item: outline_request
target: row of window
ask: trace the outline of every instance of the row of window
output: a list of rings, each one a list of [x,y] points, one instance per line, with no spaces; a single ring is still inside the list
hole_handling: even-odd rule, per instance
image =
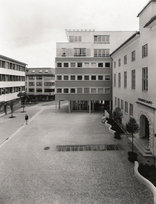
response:
[[[98,88],[58,88],[56,89],[56,93],[60,93],[59,94],[61,93],[68,94],[66,93],[71,94],[110,94],[111,89],[109,88],[111,87],[104,87],[106,88],[100,87]]]
[[[55,82],[44,82],[44,86],[54,86],[55,84]],[[37,86],[42,86],[43,83],[41,82],[36,82],[36,87]],[[29,84],[28,82],[29,86],[35,86],[35,83],[33,82],[29,82]]]
[[[28,89],[30,93],[34,93],[35,92],[39,93],[46,92],[44,93],[50,92],[48,93],[55,92],[55,89],[38,89],[30,88]]]
[[[146,44],[142,46],[142,58],[149,56],[148,55],[148,44]],[[131,52],[131,60],[132,62],[136,60],[136,51],[135,50]],[[123,64],[126,65],[128,61],[128,59],[127,55],[125,55],[123,60]],[[118,61],[118,67],[122,66],[121,65],[121,58],[119,58]],[[116,68],[117,64],[116,66],[116,61],[114,61],[114,68]]]
[[[107,44],[111,43],[110,42],[110,36],[108,35],[94,35],[94,43]],[[82,36],[69,36],[69,42],[81,42],[82,40]]]
[[[54,74],[53,76],[28,76],[26,77],[30,80],[36,80],[34,79],[39,80],[43,80],[41,79],[48,80],[54,80],[55,78]]]
[[[82,80],[87,81],[91,80],[93,81],[97,80],[101,81],[105,80],[106,81],[110,81],[111,79],[111,75],[107,74],[108,75],[58,75],[56,76],[56,80],[76,80],[80,81]]]
[[[124,110],[127,115],[129,113],[130,116],[133,116],[133,104],[129,103],[128,105],[128,102],[123,100],[116,97],[114,98],[115,102],[115,107],[118,107],[122,109],[120,110]]]
[[[0,81],[25,81],[25,76],[20,76],[10,75],[0,74]]]
[[[25,67],[24,66],[20,66],[20,65],[8,62],[4,61],[5,60],[0,60],[0,66],[1,68],[5,68],[14,70],[23,71],[25,72]]]
[[[12,93],[23,91],[25,91],[25,87],[23,86],[21,87],[10,87],[6,88],[8,87],[2,88],[0,88],[0,95]]]
[[[148,67],[144,67],[143,69],[142,67],[142,91],[148,91]],[[136,89],[136,72],[137,71],[133,70],[131,72],[131,89]],[[126,70],[123,74],[125,75],[123,75],[124,81],[124,88],[127,88],[127,81],[128,75],[127,77],[127,72]],[[121,73],[118,73],[118,86],[120,89],[121,85]],[[116,72],[114,75],[114,87],[116,87]]]
[[[90,51],[92,50],[85,48],[73,48],[75,49],[67,48],[62,48],[61,50],[57,50],[57,52],[58,54],[56,55],[61,55],[63,57],[71,56],[78,57],[83,57],[90,56]],[[94,49],[94,57],[109,57],[110,54],[110,50],[108,49]]]
[[[98,68],[96,67],[101,68],[110,68],[111,64],[110,62],[97,62],[99,63],[93,62],[74,62],[68,63],[70,62],[63,62],[65,63],[58,62],[56,65],[57,68]]]

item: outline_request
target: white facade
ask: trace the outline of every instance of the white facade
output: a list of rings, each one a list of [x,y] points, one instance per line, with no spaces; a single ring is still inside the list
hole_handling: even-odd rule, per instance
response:
[[[0,55],[0,103],[3,102],[3,103],[19,98],[18,96],[17,96],[20,91],[24,91],[25,89],[25,70],[26,64],[10,58]]]
[[[153,0],[149,2],[143,10],[138,14],[139,20],[139,31],[130,38],[112,53],[113,63],[113,108],[118,107],[122,108],[123,114],[123,123],[125,126],[130,117],[134,117],[137,121],[140,128],[138,134],[136,134],[136,139],[141,143],[142,143],[146,150],[149,149],[152,155],[156,155],[156,94],[155,87],[156,89],[156,82],[155,78],[156,74],[156,21],[154,17],[156,13],[156,1]],[[127,55],[127,63],[123,62]],[[121,60],[121,65],[119,66],[120,62]]]

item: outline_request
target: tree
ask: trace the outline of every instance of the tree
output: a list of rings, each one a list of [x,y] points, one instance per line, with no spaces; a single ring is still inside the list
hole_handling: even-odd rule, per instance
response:
[[[132,150],[133,151],[129,152],[129,160],[133,162],[136,160],[137,160],[137,155],[138,154],[134,153],[134,146],[133,141],[134,137],[134,133],[137,133],[139,129],[139,127],[135,119],[136,118],[132,118],[132,117],[128,120],[130,121],[126,124],[126,128],[128,132],[132,134]]]
[[[25,105],[25,103],[28,98],[29,100],[29,97],[26,92],[20,92],[16,95],[19,97],[20,97],[22,108],[23,106],[23,112],[26,112],[24,111]]]
[[[118,106],[117,109],[116,107],[112,114],[112,119],[113,117],[114,121],[120,124],[121,124],[122,119],[123,115],[121,110]]]

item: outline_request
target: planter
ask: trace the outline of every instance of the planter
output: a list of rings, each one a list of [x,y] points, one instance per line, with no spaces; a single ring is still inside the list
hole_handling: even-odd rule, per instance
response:
[[[138,157],[137,153],[133,152],[128,152],[128,160],[133,163],[136,161],[137,161],[137,155]]]

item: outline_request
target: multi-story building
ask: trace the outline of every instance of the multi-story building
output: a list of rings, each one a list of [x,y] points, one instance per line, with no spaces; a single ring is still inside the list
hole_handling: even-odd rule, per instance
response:
[[[29,97],[31,101],[41,101],[50,100],[54,100],[55,94],[55,70],[54,68],[50,68],[42,67],[40,68],[28,68],[26,72],[26,90]]]
[[[60,101],[65,100],[69,101],[69,112],[73,110],[86,110],[90,112],[95,108],[97,103],[104,103],[107,108],[111,107],[112,95],[112,84],[111,80],[112,70],[112,62],[110,56],[110,52],[120,45],[122,41],[127,39],[133,32],[108,31],[80,30],[66,30],[68,42],[62,43],[58,43],[56,48],[57,54],[55,61],[56,65],[56,101],[58,101],[60,108]]]
[[[156,0],[151,0],[143,9],[138,15],[139,19],[139,31],[134,34],[116,49],[111,55],[113,59],[113,65],[114,63],[113,72],[113,108],[120,107],[123,112],[123,122],[124,126],[128,122],[130,117],[134,117],[139,125],[139,133],[135,135],[135,144],[143,155],[156,155],[156,92],[155,90],[156,86],[156,82],[155,78],[156,74]]]
[[[20,91],[25,91],[25,74],[26,64],[22,62],[15,60],[5,56],[0,55],[0,109],[2,113],[4,111],[6,114],[7,112],[7,107],[10,106],[13,108],[14,105],[18,103],[19,99],[19,97],[17,96]]]

